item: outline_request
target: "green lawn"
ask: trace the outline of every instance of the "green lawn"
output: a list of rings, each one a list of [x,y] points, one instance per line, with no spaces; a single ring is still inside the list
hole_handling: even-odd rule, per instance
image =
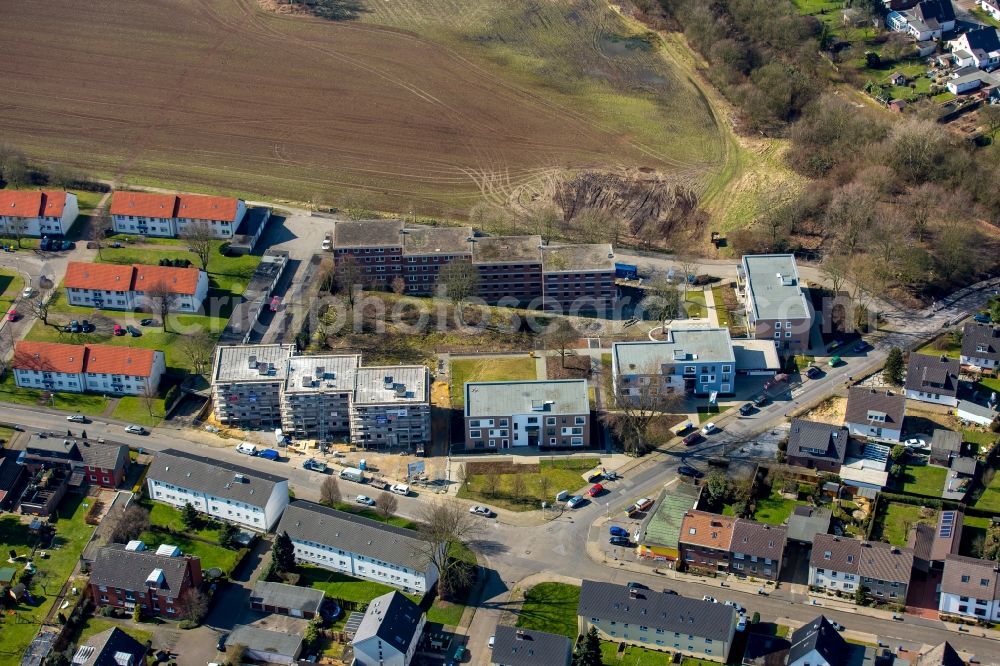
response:
[[[159,425],[165,416],[165,403],[162,397],[152,398],[148,407],[144,398],[135,396],[123,396],[112,414],[112,418],[119,419],[134,424],[150,427],[155,427]]]
[[[985,489],[977,502],[976,501],[975,508],[1000,513],[1000,473],[996,473],[991,481]]]
[[[241,555],[241,551],[224,548],[219,545],[177,534],[173,534],[157,530],[150,530],[141,534],[139,539],[143,541],[149,549],[154,550],[159,546],[166,544],[179,547],[183,553],[199,557],[203,571],[216,567],[220,569],[227,574],[231,573],[239,562]]]
[[[977,20],[986,25],[991,26],[996,28],[1000,28],[1000,22],[993,18],[979,7],[972,7],[970,10]]]
[[[936,356],[944,355],[951,358],[959,358],[961,350],[961,342],[956,342],[951,334],[946,333],[927,344],[917,350],[920,354]]]
[[[992,523],[991,519],[987,517],[970,516],[966,515],[963,521],[959,551],[960,555],[975,557],[981,557],[981,552],[974,551],[973,546],[977,544],[981,547],[984,542],[988,529]]]
[[[720,327],[728,327],[730,324],[729,313],[725,305],[724,294],[725,287],[713,287],[712,289],[713,297],[715,305],[715,309]]]
[[[876,524],[872,532],[872,538],[876,540],[887,540],[890,544],[902,547],[906,545],[911,526],[917,523],[936,524],[936,511],[930,517],[921,517],[922,507],[890,502],[879,513],[875,518]]]
[[[174,531],[217,543],[220,538],[218,523],[205,519],[202,525],[193,530],[184,525],[181,511],[173,506],[159,502],[148,502],[143,505],[150,510],[150,523],[152,528],[160,528],[165,531]]]
[[[978,382],[977,389],[984,391],[994,391],[1000,393],[1000,379],[994,378],[983,378]]]
[[[6,612],[0,616],[0,666],[12,666],[19,663],[22,655],[55,601],[55,595],[71,574],[95,528],[85,523],[86,504],[80,496],[68,496],[62,503],[55,526],[56,534],[52,547],[47,550],[48,559],[35,558],[34,563],[39,572],[34,578],[29,589],[36,602],[34,607],[22,602],[16,609],[17,613]],[[34,538],[19,515],[5,515],[0,520],[0,550],[6,559],[9,550],[13,549],[22,557],[30,554]],[[20,572],[24,565],[22,560],[16,566]]]
[[[299,581],[300,585],[322,590],[327,597],[360,603],[366,603],[379,596],[396,589],[380,583],[354,578],[340,573],[309,565],[300,564],[295,568],[300,576]],[[419,604],[419,596],[407,595]]]
[[[77,637],[71,639],[71,642],[79,645],[94,635],[108,629],[117,628],[125,632],[140,643],[145,643],[152,640],[153,636],[152,632],[142,630],[129,626],[125,626],[105,618],[92,616],[86,619],[81,627]]]
[[[975,444],[978,448],[980,452],[984,452],[988,450],[1000,436],[1000,434],[990,432],[986,432],[974,430],[963,430],[963,441]]]
[[[578,586],[561,583],[542,583],[533,587],[525,593],[524,603],[519,614],[516,626],[528,629],[533,629],[566,636],[573,640],[577,637],[577,610],[581,590]]]
[[[667,653],[634,646],[627,646],[619,659],[618,648],[618,643],[610,641],[601,641],[601,651],[602,661],[605,666],[660,666],[670,662]],[[708,665],[717,666],[711,662],[703,662]]]
[[[62,393],[53,393],[51,404],[47,401],[41,404],[62,410],[76,412],[91,416],[100,416],[108,405],[108,400],[101,395]],[[0,385],[0,402],[35,406],[40,404],[40,400],[43,392],[37,389],[23,389],[16,386],[13,374],[11,372]]]
[[[23,287],[23,279],[17,271],[7,268],[0,268],[0,308],[2,308],[0,315],[4,316],[15,300],[19,297]]]
[[[810,355],[803,355],[799,354],[794,356],[794,360],[797,368],[800,372],[804,370],[808,367],[815,362],[815,357]]]
[[[452,383],[451,388],[451,400],[453,408],[460,409],[464,406],[464,386],[467,382],[476,381],[537,380],[536,362],[534,358],[526,357],[490,357],[479,359],[460,359],[451,362]]]
[[[769,497],[758,499],[756,503],[756,510],[754,515],[754,519],[760,522],[775,525],[782,525],[790,516],[795,506],[806,503],[783,498],[781,497],[778,489],[774,489]]]
[[[426,617],[428,622],[439,623],[443,625],[455,626],[459,626],[462,615],[465,609],[465,605],[439,601],[437,599],[426,612]]]
[[[97,207],[101,198],[107,193],[84,190],[75,190],[69,190],[77,196],[79,210],[81,214],[91,213]]]
[[[223,245],[223,241],[216,241],[209,259],[208,270],[211,290],[241,294],[260,260],[259,256],[250,255],[229,257],[219,253],[219,248]],[[189,259],[195,267],[200,265],[195,254],[184,249],[176,249],[166,244],[163,249],[156,249],[127,247],[102,249],[101,256],[96,260],[100,263],[129,264],[133,263],[155,265],[162,259]]]
[[[688,318],[703,318],[707,317],[707,308],[704,290],[695,288],[686,292],[682,306],[686,312]]]
[[[516,474],[502,474],[495,495],[487,492],[487,476],[483,474],[468,475],[458,493],[458,497],[478,501],[483,503],[516,511],[534,510],[540,508],[541,501],[546,501],[552,504],[557,493],[564,489],[573,492],[586,485],[581,475],[599,464],[600,460],[595,458],[565,459],[541,460],[537,471],[527,471],[533,468],[529,465],[525,465],[526,471]],[[524,479],[524,494],[519,500],[513,492],[515,476]],[[543,474],[548,481],[548,492],[544,497],[538,482]]]
[[[903,492],[908,494],[939,498],[943,489],[947,475],[947,470],[941,467],[926,465],[906,465],[902,476],[903,484]]]

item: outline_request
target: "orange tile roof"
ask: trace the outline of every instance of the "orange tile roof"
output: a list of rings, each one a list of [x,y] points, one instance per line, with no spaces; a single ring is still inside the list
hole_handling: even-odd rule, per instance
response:
[[[203,195],[181,194],[178,198],[178,205],[176,217],[203,220],[235,221],[238,207],[238,200],[230,197],[207,196]]]
[[[178,196],[165,194],[119,191],[115,191],[112,198],[111,209],[111,215],[127,215],[154,218],[174,218]]]
[[[112,264],[102,264],[78,262],[70,262],[67,267],[63,285],[68,288],[89,289],[96,289],[110,291],[131,291],[133,282],[134,270],[132,266]]]
[[[736,519],[732,517],[714,514],[696,510],[691,510],[686,513],[682,522],[679,542],[697,545],[726,551],[730,549]]]
[[[61,218],[65,208],[67,197],[67,193],[63,191],[42,191],[43,196],[42,215],[46,217],[50,217]]]
[[[147,377],[151,375],[156,351],[149,349],[122,347],[107,345],[87,345],[86,373],[100,373]]]
[[[188,295],[196,293],[200,273],[199,269],[192,267],[184,268],[136,264],[133,285],[133,290],[145,292],[161,282],[169,289],[171,293]]]
[[[0,190],[0,216],[30,218],[38,217],[42,209],[43,193],[39,191],[9,190]]]
[[[86,346],[55,343],[20,341],[16,343],[13,364],[14,369],[40,370],[63,373],[77,374],[82,372],[85,364]]]

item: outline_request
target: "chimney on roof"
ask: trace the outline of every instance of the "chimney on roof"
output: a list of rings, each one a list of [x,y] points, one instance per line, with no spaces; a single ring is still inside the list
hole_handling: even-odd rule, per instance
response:
[[[516,640],[524,640],[525,636],[525,633],[523,629],[518,629],[515,636]]]

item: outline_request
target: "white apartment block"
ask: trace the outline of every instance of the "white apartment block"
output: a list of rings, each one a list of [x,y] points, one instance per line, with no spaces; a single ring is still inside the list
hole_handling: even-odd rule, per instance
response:
[[[439,577],[437,570],[428,557],[430,545],[418,532],[393,526],[310,502],[298,500],[288,505],[277,528],[277,534],[288,533],[293,543],[297,560],[355,577],[382,583],[410,593],[424,593],[431,589]]]
[[[13,364],[16,386],[58,392],[87,392],[126,395],[142,395],[148,391],[156,391],[165,370],[165,357],[163,351],[105,345],[78,345],[21,341],[16,344]]]
[[[211,459],[171,449],[158,453],[149,469],[146,479],[150,498],[178,507],[189,503],[202,513],[260,532],[270,531],[278,521],[289,502],[287,479],[216,459]]]
[[[79,213],[77,197],[74,193],[58,191],[46,191],[0,190],[0,233],[13,236],[22,236],[65,235],[74,223]]]
[[[117,233],[162,237],[181,237],[193,224],[205,224],[217,239],[226,239],[234,237],[246,213],[245,201],[236,198],[186,194],[166,194],[118,191],[112,196],[111,211],[113,227]]]
[[[80,262],[70,262],[67,267],[64,285],[69,304],[76,306],[124,310],[147,310],[153,307],[147,293],[164,285],[173,296],[170,311],[198,313],[208,295],[209,281],[207,273],[192,267],[185,268],[144,265],[95,264]]]

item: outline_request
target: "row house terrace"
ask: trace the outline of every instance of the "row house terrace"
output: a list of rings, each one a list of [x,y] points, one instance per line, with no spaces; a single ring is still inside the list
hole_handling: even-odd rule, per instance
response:
[[[201,309],[209,290],[209,280],[206,272],[193,267],[186,268],[135,264],[131,265],[101,264],[69,262],[63,284],[70,305],[103,309],[128,310],[147,310],[154,307],[153,298],[157,292],[162,291],[172,295],[170,311],[195,313]]]
[[[230,239],[236,234],[246,214],[246,204],[242,199],[191,194],[168,194],[116,191],[113,195],[110,209],[114,231],[118,233],[171,238],[182,236],[196,225],[200,225],[209,230],[216,239]]]

